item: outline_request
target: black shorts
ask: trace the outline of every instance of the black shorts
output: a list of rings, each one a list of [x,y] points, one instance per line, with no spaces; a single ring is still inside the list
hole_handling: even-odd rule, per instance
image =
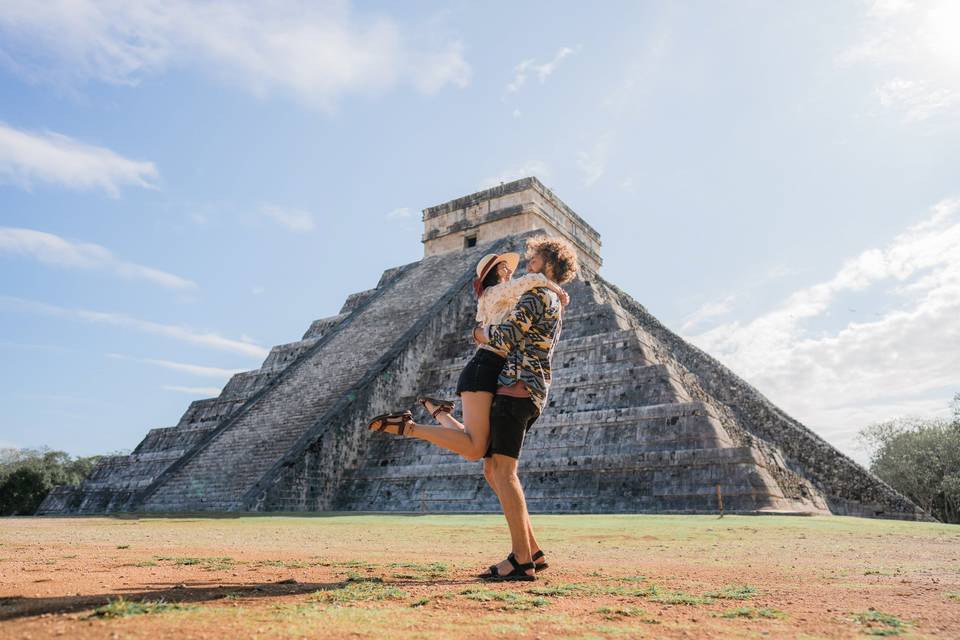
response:
[[[498,379],[507,359],[487,349],[478,349],[473,357],[464,368],[459,378],[456,390],[457,396],[466,391],[485,391],[495,395],[498,386]]]
[[[492,403],[490,419],[490,444],[484,457],[489,457],[495,453],[518,459],[524,439],[526,433],[538,418],[540,413],[535,403],[530,398],[522,398],[500,395],[496,395]]]

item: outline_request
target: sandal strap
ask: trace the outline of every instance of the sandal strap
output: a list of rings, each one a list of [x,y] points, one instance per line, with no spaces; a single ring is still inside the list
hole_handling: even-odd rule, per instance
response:
[[[540,559],[544,557],[544,553],[542,550],[539,550],[531,556],[533,561]]]
[[[514,553],[511,553],[507,558],[510,563],[515,571],[520,570],[522,565],[519,563],[517,561]]]
[[[431,415],[435,420],[440,413],[449,413],[450,409],[445,406],[441,405],[434,410]]]

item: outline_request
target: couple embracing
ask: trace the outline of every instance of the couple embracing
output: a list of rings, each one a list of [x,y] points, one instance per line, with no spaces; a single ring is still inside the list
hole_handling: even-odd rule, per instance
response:
[[[372,430],[422,439],[454,452],[469,460],[484,460],[483,475],[498,498],[509,527],[513,552],[478,577],[498,581],[535,581],[535,574],[548,566],[534,536],[517,468],[524,437],[544,408],[551,381],[551,361],[562,327],[562,309],[570,300],[560,285],[574,279],[578,268],[575,250],[564,239],[542,236],[527,240],[527,275],[512,280],[520,259],[518,253],[488,254],[478,263],[474,289],[478,297],[477,326],[472,334],[479,348],[461,373],[456,390],[462,401],[462,423],[452,416],[453,402],[429,397],[419,400],[440,425],[415,424],[409,411],[378,416],[368,424]]]

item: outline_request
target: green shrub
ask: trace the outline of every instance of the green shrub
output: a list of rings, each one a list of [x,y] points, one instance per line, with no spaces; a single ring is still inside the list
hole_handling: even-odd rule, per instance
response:
[[[70,455],[62,451],[5,449],[0,451],[0,515],[32,515],[53,488],[62,485],[79,485],[93,468],[99,456],[72,459]]]

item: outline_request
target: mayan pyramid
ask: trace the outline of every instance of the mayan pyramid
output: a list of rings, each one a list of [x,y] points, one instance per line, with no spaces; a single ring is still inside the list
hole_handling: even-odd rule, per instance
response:
[[[725,512],[826,513],[927,520],[925,512],[782,411],[720,363],[668,330],[627,294],[600,276],[600,235],[535,178],[525,178],[423,210],[423,259],[385,271],[375,288],[349,296],[338,315],[314,321],[300,340],[274,347],[259,369],[234,375],[218,397],[192,402],[176,426],[151,429],[131,455],[105,457],[80,488],[58,488],[42,503],[41,514],[81,514],[118,512],[289,511],[498,511],[498,502],[481,477],[481,466],[421,441],[367,432],[367,418],[385,411],[413,407],[418,420],[429,419],[414,401],[420,393],[451,398],[458,374],[475,349],[469,338],[476,307],[471,285],[475,263],[487,252],[522,251],[524,239],[539,230],[569,239],[577,248],[584,271],[568,288],[571,299],[554,362],[555,375],[547,409],[530,433],[521,458],[521,474],[531,512],[717,513],[721,497]]]

